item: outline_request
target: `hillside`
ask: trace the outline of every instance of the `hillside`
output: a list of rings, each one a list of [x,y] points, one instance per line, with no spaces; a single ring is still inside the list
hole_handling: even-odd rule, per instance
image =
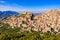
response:
[[[44,12],[40,14],[34,16],[31,12],[23,12],[22,14],[14,15],[2,20],[1,22],[6,23],[4,24],[9,24],[11,28],[15,28],[18,27],[22,29],[23,30],[30,30],[28,31],[32,30],[36,31],[49,32],[47,31],[51,32],[56,31],[56,32],[60,32],[60,10],[49,10],[51,11]]]

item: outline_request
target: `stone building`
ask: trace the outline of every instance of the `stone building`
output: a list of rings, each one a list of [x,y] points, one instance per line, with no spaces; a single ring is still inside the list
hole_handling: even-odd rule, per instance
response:
[[[18,27],[22,28],[23,29],[29,30],[40,31],[45,32],[50,31],[51,32],[52,31],[51,28],[55,31],[58,32],[60,32],[60,10],[52,10],[48,11],[38,15],[34,15],[36,16],[32,17],[33,14],[30,12],[24,12],[21,14],[12,16],[6,19],[2,20],[2,22],[7,23],[13,28]],[[32,21],[32,19],[33,19],[33,20]]]

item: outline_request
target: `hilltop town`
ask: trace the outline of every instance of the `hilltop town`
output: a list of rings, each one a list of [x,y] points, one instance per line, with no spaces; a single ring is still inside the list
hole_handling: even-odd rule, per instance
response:
[[[30,12],[24,12],[20,14],[11,16],[7,18],[2,20],[1,22],[6,23],[4,24],[9,24],[11,28],[15,28],[18,27],[22,29],[23,30],[28,30],[28,31],[32,30],[36,31],[49,32],[47,31],[52,32],[54,29],[54,31],[59,32],[60,32],[60,10],[49,10],[51,11],[44,12],[40,14],[35,15]]]

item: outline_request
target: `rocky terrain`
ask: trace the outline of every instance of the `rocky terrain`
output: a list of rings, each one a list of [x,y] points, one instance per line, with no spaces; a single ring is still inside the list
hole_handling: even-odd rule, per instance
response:
[[[9,24],[11,28],[15,28],[18,27],[22,29],[23,30],[30,30],[28,31],[32,30],[36,31],[49,32],[47,31],[52,32],[54,29],[54,31],[59,32],[60,32],[60,10],[49,10],[51,11],[44,12],[40,14],[34,15],[30,12],[23,12],[22,14],[14,15],[2,20],[1,22],[6,23],[4,24]]]

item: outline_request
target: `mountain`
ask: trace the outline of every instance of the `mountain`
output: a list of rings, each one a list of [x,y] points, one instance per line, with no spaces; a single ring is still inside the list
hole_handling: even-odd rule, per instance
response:
[[[6,18],[10,16],[20,14],[18,12],[12,11],[0,11],[0,20]]]
[[[34,15],[30,12],[24,12],[21,14],[11,16],[1,21],[2,22],[6,24],[9,24],[11,28],[15,28],[18,27],[22,29],[23,30],[31,30],[36,31],[49,32],[60,32],[60,10],[49,10],[51,11],[44,12],[37,15],[32,16]]]

